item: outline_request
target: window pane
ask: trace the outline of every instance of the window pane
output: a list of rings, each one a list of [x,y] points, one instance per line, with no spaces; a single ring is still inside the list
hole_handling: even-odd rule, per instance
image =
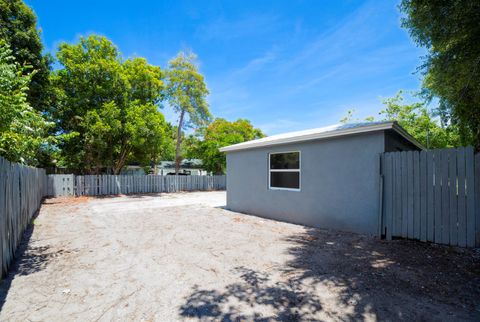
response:
[[[270,183],[271,187],[278,188],[288,188],[299,189],[300,173],[298,172],[270,172],[271,179]]]
[[[299,169],[299,152],[290,152],[292,153],[287,153],[271,154],[270,157],[270,168],[273,169]]]

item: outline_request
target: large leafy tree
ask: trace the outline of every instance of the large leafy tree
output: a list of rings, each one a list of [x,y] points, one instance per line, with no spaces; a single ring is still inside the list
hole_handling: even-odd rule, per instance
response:
[[[203,163],[203,167],[208,171],[217,174],[225,173],[226,167],[226,159],[225,154],[220,152],[219,148],[226,146],[260,138],[265,136],[261,130],[255,127],[246,119],[239,119],[233,122],[230,122],[222,118],[217,118],[212,123],[198,131],[198,137],[190,137],[186,140],[190,143],[187,149],[187,155],[191,158],[200,158]]]
[[[168,102],[179,116],[177,129],[175,163],[176,161],[176,174],[179,171],[181,159],[182,135],[182,130],[189,126],[198,127],[205,126],[209,121],[211,117],[206,99],[209,92],[206,86],[203,75],[199,71],[196,62],[196,56],[192,53],[187,53],[180,52],[176,57],[169,62],[169,67],[167,73],[167,80],[166,93]]]
[[[150,65],[144,58],[135,58],[124,61],[114,44],[104,37],[92,35],[86,38],[81,38],[78,44],[61,43],[57,56],[62,68],[54,72],[52,80],[56,90],[56,97],[54,113],[57,123],[57,128],[62,138],[61,146],[65,165],[90,173],[97,173],[105,168],[109,169],[115,174],[120,172],[128,160],[145,160],[145,152],[140,155],[139,151],[147,151],[154,160],[163,148],[153,145],[162,144],[166,122],[158,108],[162,97],[163,85],[163,73],[159,67]]]
[[[0,0],[0,39],[9,44],[12,51],[13,56],[20,65],[30,67],[23,70],[23,75],[28,75],[33,69],[35,73],[30,75],[27,93],[27,98],[29,105],[40,111],[48,111],[50,98],[49,79],[51,57],[48,55],[42,55],[43,48],[40,37],[40,33],[36,25],[36,17],[32,10],[21,0]]]
[[[138,105],[131,109],[127,119],[129,123],[127,127],[129,130],[129,134],[132,140],[132,153],[134,160],[145,166],[150,166],[155,173],[156,166],[162,159],[170,157],[172,153],[173,140],[171,133],[171,126],[165,120],[163,114],[159,113],[156,106],[152,104],[148,104],[145,106]]]
[[[439,97],[439,110],[444,123],[451,123],[459,128],[463,144],[474,144],[479,151],[480,147],[480,1],[464,0],[445,0],[441,1],[421,0],[402,0],[400,8],[405,15],[402,25],[409,30],[410,34],[417,44],[428,49],[428,53],[422,66],[425,75],[423,86],[425,92],[430,98]]]
[[[441,123],[439,119],[428,110],[425,101],[420,101],[406,102],[401,91],[395,97],[386,99],[383,102],[385,109],[380,112],[380,116],[381,120],[391,120],[396,121],[411,135],[424,146],[430,149],[439,148],[455,147],[460,145],[460,138],[457,127],[451,124],[447,126]]]
[[[31,165],[39,165],[39,154],[52,143],[51,139],[47,134],[50,124],[46,122],[40,113],[32,108],[27,100],[28,86],[31,80],[32,74],[26,73],[25,68],[16,62],[11,49],[5,42],[0,40],[0,154],[10,160],[16,162],[22,162]]]
[[[113,173],[119,173],[127,160],[146,166],[158,164],[162,156],[166,154],[171,139],[168,133],[168,127],[163,115],[159,113],[156,106],[152,104],[141,105],[135,102],[123,112],[114,102],[104,104],[102,109],[88,111],[81,125],[85,128],[85,148],[84,155],[88,173],[99,173],[104,167],[111,168]],[[127,114],[122,118],[122,112]]]
[[[455,147],[461,145],[460,135],[458,129],[455,125],[451,124],[446,125],[442,123],[438,116],[430,111],[427,106],[427,102],[417,93],[413,93],[413,95],[405,95],[404,91],[399,91],[395,97],[384,99],[382,102],[385,108],[378,113],[378,117],[370,116],[362,120],[354,117],[355,110],[349,110],[346,116],[339,121],[343,123],[368,121],[366,122],[378,121],[395,121],[424,146],[429,149]]]

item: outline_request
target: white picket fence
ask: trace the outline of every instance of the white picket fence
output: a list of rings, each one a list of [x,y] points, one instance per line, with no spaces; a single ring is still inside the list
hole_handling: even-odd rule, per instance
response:
[[[388,239],[395,237],[414,239],[442,244],[466,247],[480,247],[480,154],[475,155],[472,147],[463,148],[385,153],[381,156],[383,193],[381,198],[382,204],[382,213],[380,217],[380,229],[379,234],[384,236]]]
[[[0,268],[2,277],[6,273],[14,257],[15,251],[21,241],[24,232],[34,215],[40,207],[41,202],[47,191],[47,176],[44,169],[33,168],[10,162],[0,156]]]
[[[66,175],[55,175],[48,175],[48,196],[81,196],[86,195],[90,196],[109,195],[168,192],[187,191],[199,191],[222,190],[226,190],[226,176],[222,175],[216,176],[205,176],[143,175],[86,175],[82,176]]]

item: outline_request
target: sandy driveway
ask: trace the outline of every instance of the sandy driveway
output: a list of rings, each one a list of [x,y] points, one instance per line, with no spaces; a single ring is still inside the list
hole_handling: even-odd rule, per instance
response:
[[[47,199],[22,245],[21,255],[10,275],[1,283],[0,292],[1,307],[0,320],[61,321],[71,320],[84,321],[136,320],[152,321],[201,320],[395,320],[480,320],[480,276],[479,253],[406,241],[383,242],[359,235],[318,230],[244,215],[224,210],[225,192],[186,193],[92,199]]]

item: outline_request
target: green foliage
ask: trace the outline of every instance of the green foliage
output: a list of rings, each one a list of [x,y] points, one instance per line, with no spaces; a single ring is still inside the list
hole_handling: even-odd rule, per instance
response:
[[[339,121],[342,123],[359,122],[388,121],[395,121],[419,142],[428,149],[455,147],[460,146],[461,142],[458,128],[453,124],[446,125],[441,122],[438,116],[428,110],[426,100],[416,101],[411,97],[409,97],[409,103],[406,104],[403,91],[399,91],[395,97],[385,99],[382,103],[385,105],[385,109],[379,112],[380,117],[376,120],[372,115],[362,120],[354,117],[355,110],[348,110],[346,116]]]
[[[180,52],[176,57],[169,62],[169,68],[167,72],[167,85],[166,89],[167,95],[167,99],[169,103],[177,113],[186,113],[189,119],[184,119],[180,127],[187,126],[204,126],[209,121],[211,117],[206,99],[209,92],[206,86],[203,75],[199,73],[196,63],[196,55],[192,53],[187,54]]]
[[[253,127],[249,120],[243,119],[239,119],[233,122],[230,122],[222,118],[217,118],[209,125],[203,128],[199,131],[198,136],[203,137],[203,140],[194,137],[190,137],[186,140],[189,144],[187,151],[188,158],[198,158],[202,160],[204,168],[208,171],[217,174],[221,174],[225,173],[226,165],[226,158],[224,153],[219,152],[219,148],[226,146],[260,138],[265,136],[260,129]]]
[[[166,140],[164,147],[164,151],[162,156],[162,160],[169,161],[174,161],[175,159],[175,151],[176,147],[175,142],[176,144],[177,127],[169,123],[166,124],[165,134],[167,139]]]
[[[121,111],[119,107],[113,102],[103,104],[103,108],[96,110],[88,110],[80,125],[83,129],[84,141],[84,149],[81,154],[84,156],[85,170],[90,173],[97,172],[104,167],[112,168],[114,165],[114,160],[118,147],[117,141],[120,137],[122,132]],[[76,135],[71,139],[78,140],[79,135]]]
[[[31,165],[38,165],[39,161],[39,153],[51,143],[51,139],[47,137],[46,133],[50,124],[46,122],[42,116],[30,106],[27,100],[27,94],[32,75],[25,73],[25,68],[21,66],[16,62],[11,50],[6,43],[0,40],[0,154],[11,161],[18,162],[22,162]]]
[[[439,97],[439,112],[444,122],[454,124],[461,134],[462,144],[473,144],[480,150],[480,7],[480,1],[462,0],[431,1],[427,0],[403,0],[400,7],[405,16],[402,22],[402,26],[408,29],[410,34],[417,44],[428,49],[429,53],[421,67],[425,74],[423,85],[425,94],[430,98]]]
[[[104,168],[110,169],[114,173],[119,173],[128,160],[145,163],[157,160],[165,149],[162,145],[167,143],[170,136],[165,136],[166,121],[158,109],[158,104],[161,100],[164,87],[163,74],[160,67],[150,65],[144,58],[134,58],[123,61],[120,54],[111,41],[102,36],[90,36],[86,38],[81,38],[78,44],[61,44],[57,56],[62,68],[52,74],[52,81],[55,86],[56,96],[54,115],[57,121],[57,129],[62,135],[62,150],[63,160],[66,166],[77,168],[85,172],[94,173],[100,172]]]
[[[357,118],[358,119],[354,119],[354,115],[356,111],[355,109],[349,109],[351,110],[347,110],[347,114],[341,119],[340,118],[340,123],[345,124],[354,122],[359,121],[361,121]]]
[[[386,99],[383,102],[385,109],[380,112],[382,120],[391,120],[396,121],[411,135],[424,146],[430,149],[439,148],[455,147],[460,145],[460,139],[458,129],[452,125],[448,126],[442,125],[438,118],[434,117],[428,110],[425,101],[406,104],[404,102],[404,98],[401,90],[395,97]]]
[[[21,0],[0,0],[0,39],[9,44],[12,51],[12,55],[21,66],[30,66],[30,69],[24,69],[21,74],[28,75],[33,69],[35,73],[30,75],[27,93],[27,100],[32,107],[40,111],[47,111],[49,106],[50,98],[49,76],[50,70],[51,57],[42,55],[42,45],[39,32],[36,27],[36,17],[32,10]]]
[[[181,152],[182,130],[186,127],[192,126],[197,127],[205,126],[210,121],[211,117],[206,99],[209,92],[206,86],[203,75],[199,73],[196,61],[196,56],[192,53],[187,54],[180,52],[174,59],[169,62],[169,68],[167,72],[167,78],[166,93],[169,104],[179,115],[177,131],[176,153],[175,157],[176,163],[176,172],[178,172],[181,159]]]
[[[157,165],[161,160],[161,158],[165,158],[172,154],[173,141],[171,135],[171,128],[165,120],[163,114],[159,113],[156,106],[151,103],[146,105],[134,105],[129,111],[127,119],[127,124],[128,134],[132,144],[133,154],[138,162],[142,165]]]

